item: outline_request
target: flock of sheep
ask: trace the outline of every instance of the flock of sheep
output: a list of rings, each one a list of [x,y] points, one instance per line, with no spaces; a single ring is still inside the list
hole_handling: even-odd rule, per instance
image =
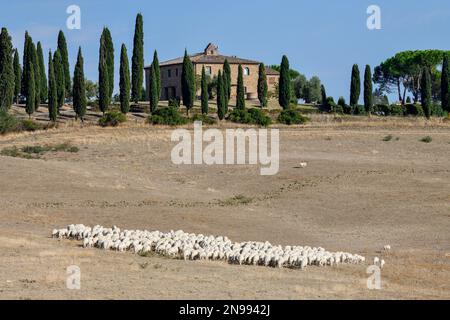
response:
[[[176,259],[193,260],[217,260],[235,264],[255,265],[275,267],[297,268],[304,269],[309,265],[324,266],[330,266],[342,264],[359,264],[365,261],[364,256],[343,252],[329,252],[322,248],[294,246],[274,246],[268,242],[233,242],[226,237],[221,236],[217,237],[198,234],[187,233],[180,231],[165,233],[157,231],[122,230],[117,227],[107,228],[97,225],[93,228],[80,224],[67,226],[66,228],[53,230],[52,237],[59,238],[75,239],[83,242],[85,248],[94,247],[106,250],[129,251],[143,255],[150,253],[154,253]]]

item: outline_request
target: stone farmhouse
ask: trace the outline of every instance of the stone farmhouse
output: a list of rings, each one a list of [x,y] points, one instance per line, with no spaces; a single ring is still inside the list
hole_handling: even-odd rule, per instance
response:
[[[218,75],[219,70],[223,71],[223,64],[227,58],[231,69],[232,99],[236,97],[237,86],[238,68],[240,63],[243,69],[244,83],[246,98],[249,100],[257,99],[257,90],[259,67],[260,62],[241,58],[234,56],[229,56],[221,55],[216,45],[210,43],[203,52],[196,54],[190,56],[194,69],[195,74],[200,77],[204,65],[206,74],[213,78]],[[182,94],[181,91],[181,79],[183,56],[175,59],[170,60],[160,63],[161,79],[161,101],[166,101],[175,98],[180,98]],[[266,68],[266,72],[269,91],[274,91],[279,80],[279,72],[270,68]],[[150,85],[149,81],[150,77],[150,66],[145,67],[146,83],[147,92],[149,92]],[[196,93],[200,96],[200,90]]]

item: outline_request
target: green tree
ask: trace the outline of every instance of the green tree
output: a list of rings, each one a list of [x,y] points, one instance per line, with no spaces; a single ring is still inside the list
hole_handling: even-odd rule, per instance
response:
[[[61,108],[64,104],[65,100],[65,88],[64,71],[64,67],[59,49],[57,49],[54,54],[53,60],[53,64],[55,76],[57,92],[57,104],[58,108],[57,109],[59,115],[59,113]]]
[[[25,89],[27,93],[26,100],[26,111],[30,119],[33,112],[34,114],[35,108],[35,83],[34,70],[31,59],[27,59],[27,71],[28,69],[27,75],[26,73],[27,78],[25,81],[26,88]]]
[[[16,103],[19,104],[19,96],[21,92],[22,74],[22,70],[19,59],[19,54],[17,48],[14,52],[14,63],[13,61],[14,76],[15,86],[14,91],[14,95],[16,99]]]
[[[293,81],[294,93],[297,99],[302,99],[306,101],[305,97],[305,93],[308,82],[307,78],[303,74],[299,74]]]
[[[66,39],[64,34],[62,30],[60,30],[58,36],[57,47],[60,54],[63,68],[64,91],[64,99],[69,96],[72,88],[71,83],[69,60],[67,45]],[[59,97],[60,101],[61,97]],[[58,76],[55,77],[58,78]]]
[[[225,94],[224,77],[219,69],[219,71],[217,81],[217,96],[216,94],[217,102],[217,107],[218,117],[221,121],[222,120],[224,119],[226,114],[225,111],[225,98],[226,92]]]
[[[159,102],[160,95],[158,93],[158,85],[157,74],[156,69],[154,64],[152,64],[150,70],[150,88],[149,93],[150,107],[151,113],[153,113],[157,110]]]
[[[29,78],[28,73],[29,72],[28,68],[29,64],[28,65],[29,55],[29,50],[30,46],[29,44],[30,40],[31,40],[27,31],[25,33],[24,47],[23,58],[23,70],[22,75],[21,92],[23,96],[27,97],[28,95],[27,91],[26,90],[28,86],[27,82]]]
[[[267,78],[264,64],[261,63],[259,66],[258,85],[258,99],[260,103],[261,107],[267,107],[268,101],[267,94],[268,96],[268,89]]]
[[[288,58],[284,55],[282,59],[280,70],[279,89],[279,104],[283,107],[281,108],[286,109],[289,107],[291,99],[291,83],[289,71],[289,69],[290,71]]]
[[[449,54],[445,54],[443,60],[442,70],[441,81],[441,104],[443,109],[449,112],[450,112],[450,77],[449,58]]]
[[[143,84],[144,60],[144,42],[143,23],[143,19],[142,14],[139,13],[136,18],[135,30],[134,37],[134,43],[132,61],[132,100],[137,104],[141,96],[141,92]]]
[[[110,103],[111,99],[109,81],[110,78],[108,74],[107,53],[107,49],[106,40],[103,34],[100,40],[99,61],[99,107],[103,114],[108,110]]]
[[[195,94],[196,94],[195,77],[193,65],[189,56],[187,53],[187,50],[185,50],[182,69],[181,80],[182,93],[183,103],[186,107],[187,114],[189,115],[189,110],[194,106]]]
[[[85,81],[86,91],[86,95],[88,100],[91,101],[95,98],[98,97],[98,85],[97,83],[87,79]]]
[[[303,95],[303,99],[304,99],[306,103],[310,103],[319,102],[321,101],[322,94],[321,89],[321,82],[319,78],[317,76],[313,76],[306,84],[304,88]]]
[[[48,94],[47,81],[45,66],[43,52],[41,42],[37,42],[37,55],[39,71],[40,79],[40,101],[44,103],[47,99]]]
[[[357,64],[354,64],[352,68],[351,82],[350,89],[350,106],[354,107],[358,105],[360,94],[361,89],[360,88],[360,75],[359,68]]]
[[[205,70],[205,69],[204,65],[202,68],[201,87],[201,108],[202,114],[208,114],[209,104],[208,84],[208,81]]]
[[[11,39],[6,28],[2,28],[0,35],[0,109],[9,109],[13,102],[15,88],[13,62],[13,49]]]
[[[229,63],[227,59],[225,59],[223,67],[223,81],[225,97],[225,101],[226,109],[228,109],[229,101],[231,98],[231,72],[231,68]]]
[[[153,62],[152,63],[155,69],[155,76],[157,83],[157,85],[158,101],[161,95],[161,74],[158,56],[156,49],[154,52]]]
[[[243,77],[243,69],[241,65],[239,63],[238,69],[237,88],[236,108],[237,109],[241,109],[241,110],[245,109],[245,91]]]
[[[80,118],[83,123],[84,117],[86,113],[87,102],[86,93],[85,79],[84,72],[84,60],[82,55],[81,46],[78,51],[77,62],[75,68],[74,74],[73,89],[73,105],[77,118]]]
[[[327,99],[326,89],[325,88],[323,84],[321,86],[321,102],[323,106],[326,103]]]
[[[48,84],[48,104],[49,118],[52,122],[56,122],[57,118],[58,110],[58,106],[57,87],[55,75],[53,62],[51,50],[49,53],[49,57]]]
[[[364,82],[364,101],[365,111],[370,114],[373,110],[373,93],[372,78],[372,74],[371,69],[369,65],[366,65],[365,69]]]
[[[431,73],[429,67],[425,66],[422,71],[421,84],[421,97],[422,107],[426,117],[430,119],[431,113],[432,101],[431,96],[432,98],[431,85]]]
[[[106,62],[108,70],[108,86],[109,100],[111,101],[113,95],[114,87],[114,47],[111,34],[109,29],[106,26],[103,30],[103,35],[105,43],[105,48]]]
[[[130,73],[128,56],[127,51],[125,44],[122,44],[121,51],[120,74],[120,81],[119,85],[120,89],[120,98],[121,112],[125,114],[129,112],[130,98]]]
[[[40,70],[38,60],[37,52],[35,44],[31,41],[30,46],[31,44],[31,48],[30,50],[31,54],[31,58],[33,69],[34,75],[35,95],[34,101],[35,103],[35,110],[39,110],[38,109],[40,105],[40,101],[41,95],[40,97],[41,85],[41,81]]]

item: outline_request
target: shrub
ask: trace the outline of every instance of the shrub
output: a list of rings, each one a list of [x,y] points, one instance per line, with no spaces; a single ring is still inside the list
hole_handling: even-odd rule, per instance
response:
[[[289,125],[296,124],[301,124],[305,123],[310,120],[308,119],[310,118],[305,117],[298,112],[297,110],[291,109],[286,109],[288,110],[283,110],[280,114],[278,118],[278,122]]]
[[[217,123],[216,119],[212,117],[205,114],[195,114],[192,119],[192,121],[200,121],[204,124],[212,125]]]
[[[24,120],[20,120],[15,117],[11,115],[5,110],[0,110],[0,134],[3,134],[11,132],[30,131],[34,131],[43,129],[43,126],[36,122],[28,119]]]
[[[436,117],[444,117],[444,110],[442,108],[441,104],[436,103],[432,105],[432,115]]]
[[[421,142],[428,143],[432,142],[432,137],[428,136],[425,136],[427,137],[422,137],[424,138],[420,139]]]
[[[417,104],[407,104],[406,107],[406,113],[407,115],[420,116],[424,116],[424,112],[422,106]]]
[[[0,109],[0,134],[4,134],[10,132],[18,131],[20,127],[20,122],[6,111],[2,109]]]
[[[389,115],[394,116],[402,116],[404,115],[404,111],[403,106],[399,105],[391,105],[389,108]]]
[[[31,132],[44,129],[43,128],[43,126],[38,123],[35,122],[35,121],[28,119],[21,121],[21,130],[26,131],[31,131]]]
[[[269,116],[265,115],[263,111],[259,109],[256,108],[252,108],[248,110],[248,111],[254,124],[255,124],[266,127],[270,125],[272,122],[271,118]]]
[[[157,109],[148,119],[148,123],[150,123],[154,125],[168,125],[172,126],[181,125],[187,124],[190,121],[186,118],[181,116],[176,107],[168,107]]]
[[[99,125],[103,127],[111,126],[114,127],[118,126],[119,124],[124,122],[127,120],[126,115],[118,111],[109,111],[101,118],[99,120]]]
[[[393,138],[393,136],[391,135],[389,135],[385,137],[384,136],[383,141],[387,142],[392,140]]]
[[[353,114],[358,115],[365,115],[366,113],[364,105],[358,105],[354,106],[353,110]]]
[[[179,108],[180,106],[180,99],[176,98],[171,98],[168,103],[168,106],[171,107]]]
[[[26,146],[21,148],[17,148],[16,146],[10,148],[6,148],[1,151],[0,154],[5,156],[16,157],[27,159],[38,159],[44,154],[48,152],[64,152],[75,153],[79,151],[79,148],[72,145],[68,143],[63,143],[56,145],[46,145],[42,146],[38,145],[34,146]]]
[[[234,109],[229,115],[227,119],[231,121],[236,123],[249,124],[253,124],[262,126],[266,126],[270,125],[272,121],[270,117],[264,114],[263,110],[256,108],[249,109]]]

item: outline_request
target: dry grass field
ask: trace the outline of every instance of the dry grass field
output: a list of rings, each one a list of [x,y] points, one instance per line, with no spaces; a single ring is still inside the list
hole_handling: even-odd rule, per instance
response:
[[[274,176],[260,176],[258,166],[192,166],[171,164],[170,153],[174,143],[170,142],[171,128],[149,126],[137,117],[118,128],[102,128],[88,123],[83,126],[69,121],[52,130],[0,136],[0,148],[53,145],[67,143],[78,148],[78,152],[47,152],[36,160],[0,155],[0,299],[155,299],[159,298],[180,299],[369,299],[450,299],[450,123],[436,120],[381,118],[338,118],[314,115],[306,126],[280,127],[280,172]],[[382,290],[367,290],[367,264],[332,267],[309,267],[306,271],[232,265],[226,263],[173,260],[157,256],[142,257],[127,253],[107,252],[96,249],[83,249],[77,241],[50,239],[51,229],[72,223],[165,231],[180,229],[195,233],[225,235],[236,241],[255,240],[278,244],[322,246],[331,251],[347,251],[363,255],[370,261],[377,255],[387,262],[381,273]],[[66,267],[77,264],[81,269],[81,290],[67,290],[66,285]],[[390,252],[381,252],[385,244],[393,246]],[[432,137],[430,144],[419,141],[426,136]],[[235,127],[231,124],[219,124],[218,128]],[[299,168],[299,162],[308,162],[307,168]],[[235,200],[242,195],[245,201]]]

